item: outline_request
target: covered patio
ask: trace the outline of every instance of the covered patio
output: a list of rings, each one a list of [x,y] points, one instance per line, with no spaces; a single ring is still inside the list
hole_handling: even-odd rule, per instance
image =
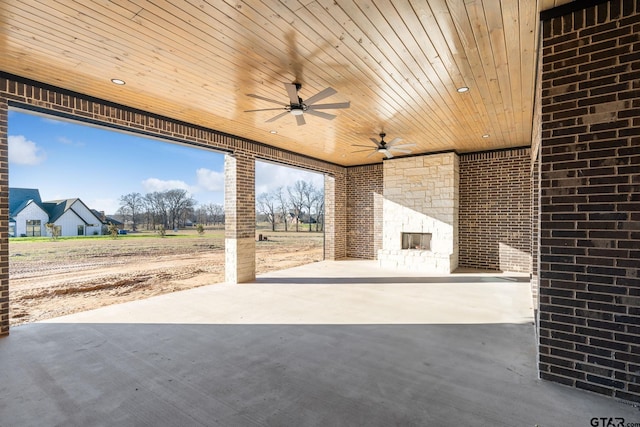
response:
[[[586,426],[593,417],[620,417],[629,422],[640,421],[638,409],[612,399],[539,380],[536,367],[536,341],[529,275],[464,270],[438,276],[381,269],[375,261],[323,261],[260,276],[253,282],[239,285],[217,284],[13,328],[11,335],[0,341],[0,412],[3,426],[50,425],[218,425],[231,426],[286,425],[369,425]]]
[[[640,152],[640,1],[623,0],[489,0],[445,1],[265,0],[224,2],[122,1],[53,2],[14,0],[0,2],[3,42],[0,49],[0,255],[0,424],[363,424],[589,425],[592,417],[622,417],[637,425],[639,412],[613,399],[640,405],[640,206],[638,193]],[[225,285],[143,301],[9,331],[9,141],[10,115],[14,110],[84,123],[225,153]],[[266,161],[324,174],[325,263],[255,279],[255,163]],[[451,274],[459,267],[490,269],[496,274]],[[408,143],[393,154],[382,138]],[[540,383],[537,377],[575,388]],[[525,276],[503,275],[501,271],[521,271]],[[405,236],[421,240],[405,246]],[[363,264],[334,262],[352,258]]]

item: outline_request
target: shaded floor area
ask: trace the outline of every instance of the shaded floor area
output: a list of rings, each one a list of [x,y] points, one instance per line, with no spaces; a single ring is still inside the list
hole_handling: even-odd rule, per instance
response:
[[[135,426],[328,426],[411,426],[588,426],[592,417],[624,417],[627,422],[640,422],[639,409],[601,396],[536,380],[536,350],[529,285],[522,275],[465,273],[443,277],[402,274],[378,269],[372,261],[321,262],[262,276],[254,283],[238,285],[219,284],[13,328],[10,337],[0,339],[0,426],[106,425]]]

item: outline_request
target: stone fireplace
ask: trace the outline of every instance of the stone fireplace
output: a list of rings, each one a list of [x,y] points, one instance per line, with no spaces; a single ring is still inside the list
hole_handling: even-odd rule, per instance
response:
[[[458,266],[458,218],[459,200],[458,195],[459,173],[458,156],[454,153],[438,154],[386,160],[383,164],[383,209],[382,248],[378,252],[378,260],[381,267],[428,273],[450,273]]]

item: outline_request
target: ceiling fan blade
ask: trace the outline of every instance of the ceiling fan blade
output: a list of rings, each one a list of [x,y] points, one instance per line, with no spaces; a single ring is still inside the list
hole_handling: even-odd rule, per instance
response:
[[[372,156],[378,152],[378,150],[375,150],[370,154],[365,157],[368,158]]]
[[[393,146],[394,145],[403,140],[401,139],[403,138],[397,137],[387,143],[387,147]]]
[[[327,88],[316,94],[306,100],[305,101],[307,105],[314,104],[314,103],[332,95],[336,93],[337,93],[337,91],[331,87],[327,87]]]
[[[393,148],[405,148],[417,146],[416,145],[415,143],[408,143],[406,144],[394,145]]]
[[[341,102],[343,103],[338,103],[318,104],[308,105],[309,110],[310,109],[339,109],[350,108],[350,102]]]
[[[380,147],[380,142],[375,139],[376,138],[370,138],[370,140],[377,146],[375,147]]]
[[[288,112],[290,111],[286,111],[282,113],[277,115],[274,117],[266,121],[268,123],[273,122],[290,113]]]
[[[297,87],[295,84],[289,83],[284,83],[285,88],[287,92],[291,104],[292,104],[296,105],[300,103],[298,94]]]
[[[395,152],[405,153],[409,153],[413,152],[411,150],[401,149],[394,147],[393,147],[389,149],[392,150]]]
[[[246,94],[247,96],[258,99],[273,103],[281,105],[283,105],[283,102],[270,99],[259,95],[251,94]]]
[[[306,122],[303,115],[296,115],[295,118],[296,116],[297,125],[300,126],[306,124]]]
[[[306,110],[306,114],[308,114],[319,117],[329,120],[333,120],[336,116],[332,114],[330,114],[323,112],[310,109]]]
[[[282,107],[280,108],[276,108],[260,109],[248,110],[244,110],[244,112],[251,112],[268,111],[272,111],[283,110],[284,108]]]
[[[387,158],[393,158],[393,154],[389,151],[386,149],[382,149],[379,151],[386,155]]]
[[[370,152],[371,150],[372,149],[368,149],[364,150],[360,150],[352,151],[352,153],[366,152]],[[374,150],[374,154],[376,151],[378,150]]]

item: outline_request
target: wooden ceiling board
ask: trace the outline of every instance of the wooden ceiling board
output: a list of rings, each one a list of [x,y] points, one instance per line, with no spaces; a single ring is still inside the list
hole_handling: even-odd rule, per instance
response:
[[[406,2],[394,1],[393,5],[389,0],[380,0],[379,10],[390,10],[394,8],[398,11],[403,11],[402,15],[391,13],[385,14],[385,19],[394,30],[396,37],[389,40],[389,44],[397,50],[397,55],[405,61],[415,82],[412,87],[418,94],[423,93],[424,101],[429,105],[437,105],[441,107],[435,110],[440,125],[452,129],[457,129],[461,123],[467,126],[475,126],[476,122],[468,118],[473,117],[465,114],[464,104],[456,104],[454,97],[460,97],[454,89],[454,84],[445,66],[435,67],[422,49],[423,45],[430,46],[429,39],[426,32],[420,33],[421,26],[412,7]],[[435,56],[435,65],[443,65]],[[420,44],[417,39],[425,41]],[[458,138],[463,135],[453,135]],[[401,70],[402,75],[407,75]],[[382,20],[378,24],[383,25]]]
[[[387,99],[395,99],[398,103],[393,119],[406,123],[411,115],[422,114],[424,118],[423,125],[426,131],[436,135],[439,140],[450,137],[441,129],[440,120],[453,119],[440,109],[434,109],[436,103],[426,90],[420,86],[406,65],[379,31],[375,22],[365,21],[365,17],[354,10],[357,6],[353,5],[349,10],[343,10],[346,15],[360,17],[352,24],[359,29],[367,29],[363,33],[357,32],[358,39],[356,44],[350,46],[352,51],[364,58],[368,58],[375,63],[371,71],[376,73],[381,79],[380,88],[390,89],[391,93],[379,94],[382,103],[387,102]],[[374,19],[380,23],[380,15],[372,4],[368,4],[369,14],[374,15]],[[390,29],[389,34],[394,33]],[[418,106],[424,106],[420,110]]]
[[[434,27],[432,19],[423,27],[429,29],[428,33],[431,39],[440,46],[439,55],[447,55],[447,51],[449,51],[460,73],[461,81],[454,84],[455,88],[466,86],[471,88],[470,92],[462,94],[458,102],[466,105],[471,112],[469,116],[474,118],[481,132],[473,133],[473,138],[468,142],[483,143],[478,150],[491,148],[481,136],[486,133],[489,121],[489,112],[486,105],[482,100],[482,90],[487,88],[483,85],[484,79],[476,83],[476,77],[462,39],[465,33],[461,37],[459,31],[460,26],[464,24],[464,20],[457,25],[445,0],[434,0],[429,2],[439,33],[430,29]]]
[[[414,144],[413,154],[450,150],[465,152],[531,145],[538,36],[538,13],[571,0],[223,0],[187,0],[179,2],[167,0],[3,0],[0,4],[0,71],[6,72],[164,116],[199,125],[346,166],[380,162],[383,157],[356,151],[381,132]],[[321,110],[337,117],[331,121],[305,114],[306,125],[301,126],[288,114],[271,123],[266,122],[280,111],[243,112],[251,109],[283,108],[289,103],[284,83],[301,82],[300,96],[305,100],[329,86],[338,92],[318,103],[350,102],[350,109]],[[126,80],[126,86],[114,86],[111,77]],[[469,92],[457,93],[457,87],[469,86]],[[246,96],[251,93],[278,103]]]

